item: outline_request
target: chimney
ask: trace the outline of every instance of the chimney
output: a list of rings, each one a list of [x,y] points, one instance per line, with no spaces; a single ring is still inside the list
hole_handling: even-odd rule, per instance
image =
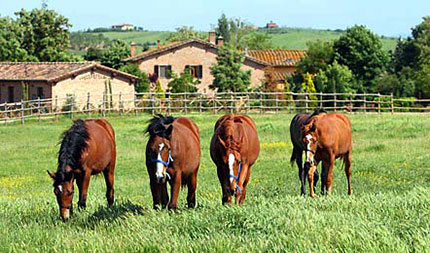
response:
[[[160,48],[161,47],[160,40],[157,40],[157,48]]]
[[[215,31],[209,31],[208,37],[209,39],[209,43],[213,44],[214,46],[216,43],[216,35]]]
[[[223,37],[220,35],[217,40],[217,46],[222,46],[224,44]]]
[[[133,41],[130,45],[130,53],[131,57],[135,56],[136,54],[136,48],[137,44],[134,42]]]

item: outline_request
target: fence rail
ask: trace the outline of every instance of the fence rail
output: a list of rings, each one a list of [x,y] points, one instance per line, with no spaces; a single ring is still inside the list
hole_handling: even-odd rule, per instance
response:
[[[371,94],[325,93],[264,92],[244,92],[230,93],[208,93],[168,93],[164,94],[156,93],[118,94],[105,94],[97,96],[89,94],[85,97],[76,97],[72,95],[61,98],[40,99],[0,104],[0,122],[4,123],[18,121],[24,124],[26,119],[33,119],[56,118],[61,115],[66,115],[72,118],[77,114],[88,114],[97,113],[103,116],[107,113],[136,114],[140,112],[157,113],[180,113],[184,114],[210,112],[260,113],[286,111],[290,112],[305,111],[309,112],[318,107],[333,111],[368,113],[430,112],[430,99],[413,99],[395,98],[391,95]]]

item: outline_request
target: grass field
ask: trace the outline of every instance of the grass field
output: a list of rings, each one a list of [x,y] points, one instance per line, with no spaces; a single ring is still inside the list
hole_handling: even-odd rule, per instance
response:
[[[190,116],[200,128],[202,156],[198,179],[197,199],[198,207],[194,210],[187,210],[184,189],[181,193],[178,212],[152,210],[152,202],[144,160],[144,148],[148,138],[142,134],[149,116],[145,115],[134,117],[108,117],[116,131],[118,157],[116,169],[115,192],[116,202],[112,208],[106,208],[104,180],[102,176],[93,177],[90,186],[86,211],[78,211],[76,207],[77,197],[75,192],[75,213],[69,222],[64,223],[60,220],[51,180],[46,173],[46,169],[55,170],[59,137],[62,131],[70,126],[70,119],[18,125],[0,126],[0,138],[2,145],[0,152],[0,251],[111,251],[116,252],[139,251],[161,252],[195,251],[236,251],[243,252],[280,251],[393,252],[430,252],[430,141],[430,117],[423,115],[350,115],[353,127],[353,196],[348,196],[345,176],[340,161],[335,166],[332,196],[312,198],[299,196],[299,182],[296,168],[289,165],[291,150],[288,129],[291,114],[252,115],[257,125],[261,143],[260,157],[252,172],[244,206],[222,206],[220,186],[208,150],[214,124],[219,115],[199,115]]]
[[[300,28],[283,28],[287,33],[277,34],[270,34],[274,46],[286,49],[307,49],[307,42],[317,40],[317,39],[325,41],[332,41],[338,38],[343,33],[340,32],[324,30]],[[120,39],[129,42],[143,43],[148,42],[156,43],[159,38],[162,43],[165,43],[170,32],[166,31],[133,31],[129,32],[106,32],[102,34],[109,39]],[[394,50],[397,42],[397,38],[388,38],[386,37],[381,39],[385,50]],[[204,32],[202,33],[206,35],[208,33]]]

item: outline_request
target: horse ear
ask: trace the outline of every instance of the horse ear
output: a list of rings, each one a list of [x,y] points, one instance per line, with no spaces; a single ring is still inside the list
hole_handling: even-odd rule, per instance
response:
[[[47,171],[48,175],[53,179],[55,179],[56,175],[56,173],[50,172],[48,169]]]
[[[173,125],[171,125],[166,129],[165,134],[167,139],[170,139],[170,137],[172,133],[173,129]]]
[[[219,135],[217,136],[218,140],[223,147],[227,147],[226,146],[225,142],[221,139]]]

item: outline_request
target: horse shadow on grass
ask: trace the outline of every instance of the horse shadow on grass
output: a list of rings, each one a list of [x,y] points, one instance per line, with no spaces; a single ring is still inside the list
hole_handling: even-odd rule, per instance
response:
[[[126,200],[119,203],[117,202],[113,205],[111,207],[101,206],[93,214],[89,216],[86,223],[86,227],[93,227],[97,224],[101,222],[112,222],[120,218],[131,215],[136,215],[141,216],[145,215],[148,211],[148,209],[141,206],[133,203],[129,200]]]

